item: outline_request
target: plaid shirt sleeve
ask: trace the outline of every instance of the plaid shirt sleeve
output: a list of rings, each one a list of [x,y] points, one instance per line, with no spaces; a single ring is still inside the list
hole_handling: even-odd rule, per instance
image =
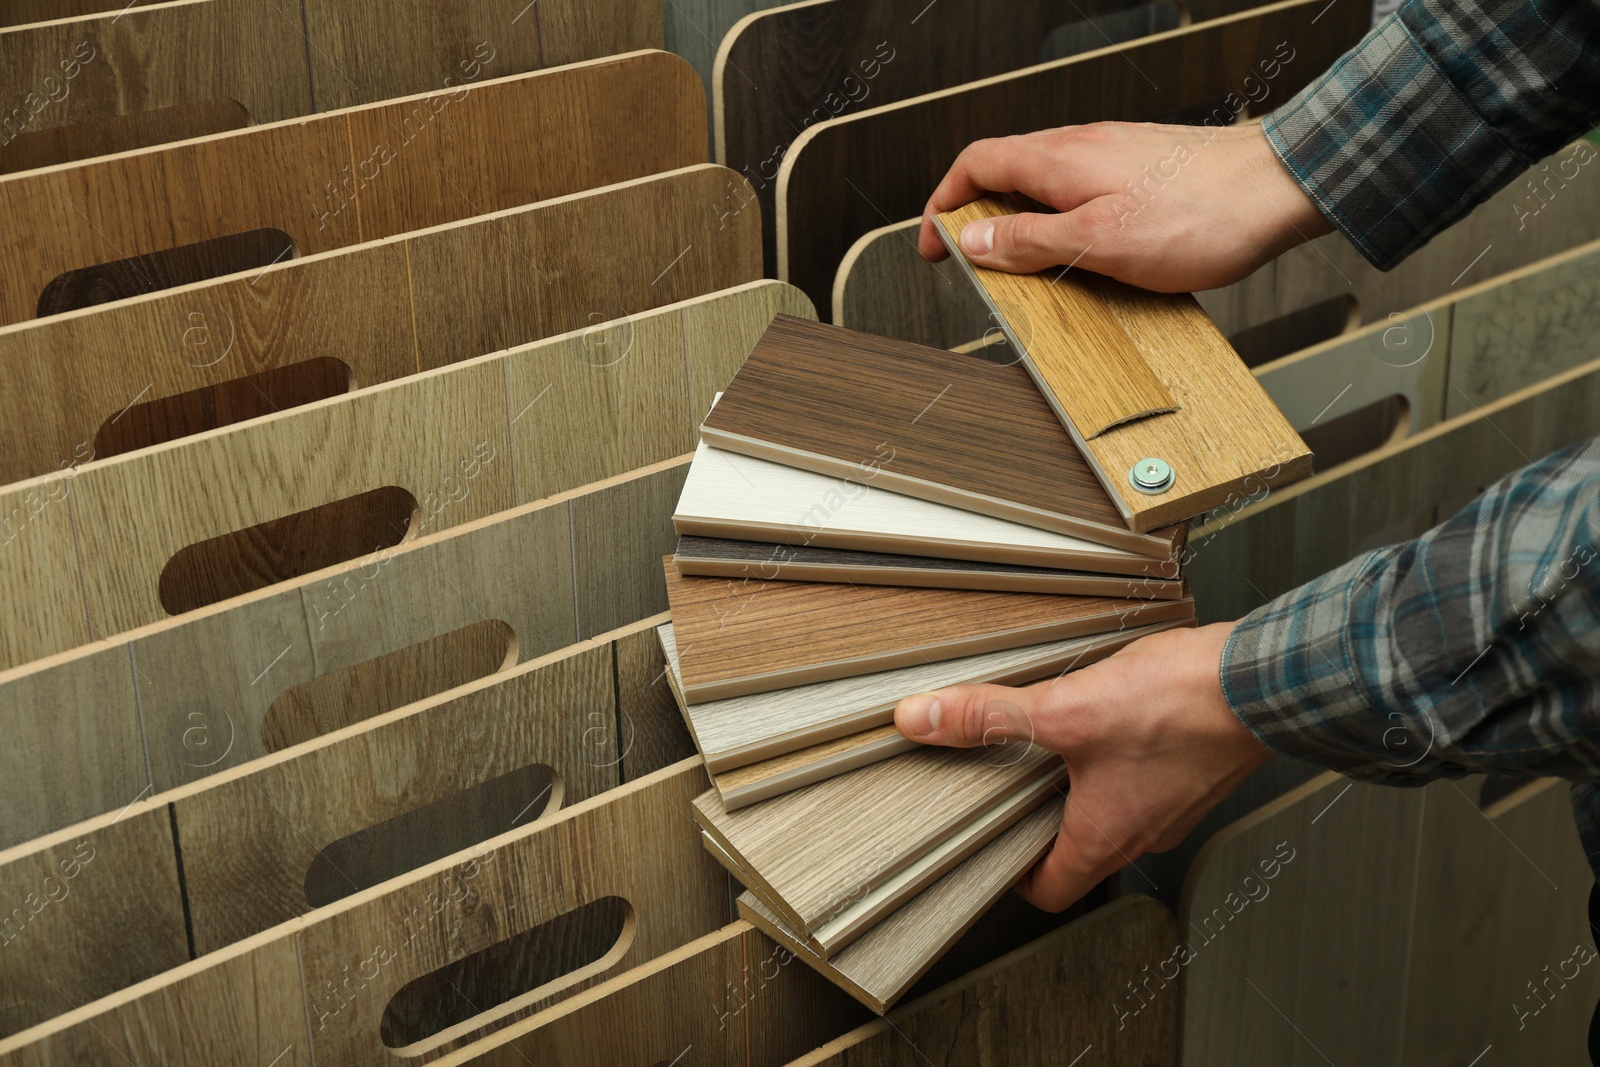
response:
[[[1373,782],[1403,786],[1474,773],[1562,777],[1581,783],[1600,782],[1600,437],[1563,450],[1498,482],[1450,520],[1414,541],[1372,551],[1253,611],[1233,630],[1220,665],[1224,692],[1232,708],[1265,745],[1285,755]],[[1573,796],[1586,851],[1600,870],[1600,792],[1582,783]]]
[[[1376,267],[1387,271],[1528,168],[1592,128],[1600,111],[1600,0],[1407,0],[1326,73],[1264,119],[1263,130],[1282,161],[1323,213]]]

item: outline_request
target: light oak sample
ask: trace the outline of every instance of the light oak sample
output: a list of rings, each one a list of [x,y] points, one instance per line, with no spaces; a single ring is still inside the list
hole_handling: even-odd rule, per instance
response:
[[[740,878],[799,932],[810,934],[856,902],[860,895],[888,882],[990,806],[1041,777],[1053,777],[1063,770],[1057,757],[1034,745],[1017,744],[975,749],[923,748],[739,811],[725,812],[712,790],[694,800],[695,817],[717,845],[748,877]]]
[[[780,917],[749,891],[738,898],[741,915],[881,1016],[888,1011],[928,968],[1002,895],[1047,851],[1059,828],[1064,802],[1059,796],[1036,809],[828,960],[787,928]]]
[[[1188,618],[1111,632],[949,660],[728,699],[683,705],[684,716],[711,773],[718,774],[892,723],[894,707],[901,697],[950,685],[986,683],[1020,685],[1069,672],[1103,658],[1132,641],[1166,629],[1193,624]],[[665,624],[656,632],[677,686],[678,653],[674,626]]]
[[[719,579],[682,577],[668,558],[664,564],[675,632],[683,697],[691,704],[903,667],[1190,617],[1191,602],[1140,600],[793,582],[732,583]]]
[[[735,768],[712,776],[712,783],[725,811],[734,811],[849,771],[913,750],[917,744],[907,739],[891,724],[852,734]]]
[[[679,535],[761,540],[790,544],[1085,571],[1170,581],[1179,575],[1176,559],[1160,559],[876,488],[868,477],[839,479],[711,447],[700,442],[673,523]]]
[[[663,52],[638,53],[219,135],[0,178],[0,211],[14,222],[0,237],[0,251],[19,265],[0,279],[0,324],[35,318],[41,292],[62,273],[270,226],[288,235],[300,254],[310,254],[540,201],[705,161],[700,88],[687,64]],[[493,136],[507,127],[520,130],[516,139]]]
[[[1171,115],[1191,121],[1213,113],[1225,122],[1242,109],[1245,81],[1265,88],[1249,106],[1252,111],[1275,108],[1360,40],[1370,25],[1370,14],[1350,5],[1293,0],[1190,25],[1127,43],[851,113],[809,126],[790,144],[777,174],[778,276],[799,286],[821,306],[826,304],[840,260],[857,237],[887,222],[919,214],[929,194],[963,148],[974,140],[1100,120],[1148,121]]]
[[[1135,579],[1073,571],[958,560],[690,536],[680,538],[673,556],[682,575],[765,580],[790,580],[936,588],[1175,599],[1183,595],[1183,583],[1177,580]]]
[[[1164,559],[1182,542],[1183,528],[1172,527],[1143,536],[1132,534],[1080,450],[1024,368],[997,364],[808,321],[775,318],[700,429],[708,445],[836,477],[869,480],[880,488]],[[1118,371],[1105,377],[1127,383],[1135,379]]]
[[[1186,294],[1153,294],[1086,272],[1064,268],[1031,275],[1009,274],[972,265],[961,261],[994,310],[1018,356],[1133,530],[1193,516],[1311,473],[1311,453],[1194,299]],[[990,197],[936,218],[942,237],[959,257],[958,235],[967,223],[1017,211],[1016,203]],[[1166,463],[1167,486],[1141,491],[1132,473],[1151,457]],[[1143,374],[1177,400],[1169,404],[1150,406],[1129,361],[1144,367]],[[1113,395],[1102,382],[1132,390]]]
[[[21,104],[8,132],[24,144],[0,148],[0,169],[23,169],[40,153],[24,139],[56,141],[49,164],[111,151],[132,137],[146,145],[216,132],[223,105],[240,117],[234,124],[273,122],[430,90],[460,88],[480,81],[662,44],[661,10],[645,0],[603,0],[599,3],[547,0],[525,12],[482,1],[439,6],[416,0],[312,0],[293,8],[265,0],[146,4],[105,3],[98,6],[74,0],[45,16],[53,21],[0,31],[0,83],[4,98]]]
[[[138,436],[123,431],[148,411],[142,443],[155,443],[290,406],[296,401],[263,395],[257,383],[274,371],[308,381],[316,358],[337,355],[337,394],[597,324],[597,308],[609,320],[750,282],[760,277],[759,235],[752,219],[720,223],[702,208],[735,178],[722,168],[701,165],[351,248],[285,262],[260,271],[0,328],[0,485],[126,449]],[[566,263],[558,275],[529,265],[554,262],[580,230],[589,235],[585,254]],[[237,392],[236,411],[218,410]]]
[[[7,667],[155,621],[168,612],[159,590],[170,561],[184,548],[294,513],[391,486],[410,492],[419,512],[408,529],[428,533],[674,456],[690,447],[694,417],[686,387],[658,396],[655,384],[674,374],[683,383],[691,360],[710,373],[748,345],[763,315],[805,307],[793,290],[760,283],[665,308],[125,455],[104,459],[0,490],[0,513],[18,513],[25,525],[7,531],[20,549],[0,558],[0,590],[36,601],[34,616],[0,636]],[[293,575],[295,559],[280,563],[271,537],[225,575],[247,590]],[[629,358],[586,362],[608,344]],[[182,507],[150,507],[150,500],[184,500]],[[691,346],[684,336],[692,327],[702,333]],[[380,536],[363,527],[352,539]],[[573,447],[586,440],[603,447]]]
[[[1111,1008],[1131,973],[1169,953],[1179,934],[1171,912],[1149,897],[1127,896],[1116,900],[888,1013],[790,1062],[789,1067],[906,1067],[919,1062],[918,1049],[944,1052],[949,1063],[1054,1063],[1092,1049],[1109,1063],[1178,1067],[1178,997],[1155,998],[1135,1025],[1126,1025]]]
[[[706,781],[698,761],[680,763],[566,809],[534,825],[521,827],[302,916],[0,1041],[0,1063],[69,1063],[102,1058],[107,1040],[132,1062],[198,1063],[190,1054],[198,1040],[206,1047],[203,1062],[264,1062],[289,1046],[297,1050],[294,1061],[380,1065],[393,1060],[382,1033],[386,1007],[407,984],[593,902],[616,896],[626,903],[628,920],[615,946],[591,964],[485,1011],[410,1047],[413,1053],[450,1051],[500,1022],[531,1014],[554,1000],[665,953],[719,928],[727,920],[727,877],[699,844],[699,832],[683,810]],[[345,985],[346,968],[363,974],[360,985]],[[386,962],[367,978],[375,949]],[[196,1036],[194,1019],[213,1020]],[[236,1026],[214,1023],[235,1018],[250,1021]]]
[[[676,708],[648,705],[619,686],[614,667],[624,649],[652,637],[658,616],[176,789],[145,797],[120,810],[0,852],[0,884],[19,899],[53,893],[81,903],[37,915],[45,923],[7,931],[7,938],[37,938],[29,952],[0,953],[0,982],[21,992],[0,1013],[0,1031],[11,1033],[61,1014],[62,996],[75,1004],[98,999],[204,953],[213,952],[312,909],[312,883],[320,869],[339,898],[620,785],[624,761],[640,755],[631,743],[639,731],[678,727]],[[526,776],[527,789],[496,802],[481,799],[503,776],[540,766],[547,774]],[[638,778],[671,762],[645,756],[630,763]],[[621,713],[634,727],[625,738],[607,726]],[[385,835],[364,847],[355,841]]]

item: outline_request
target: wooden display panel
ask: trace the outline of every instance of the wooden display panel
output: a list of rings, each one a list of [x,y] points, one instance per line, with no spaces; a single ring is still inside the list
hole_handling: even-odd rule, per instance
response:
[[[973,140],[1099,120],[1148,120],[1193,109],[1230,117],[1250,86],[1265,86],[1268,91],[1250,104],[1251,110],[1270,109],[1286,99],[1358,41],[1370,24],[1370,11],[1351,3],[1319,4],[1311,0],[1293,0],[1222,18],[829,120],[806,129],[790,145],[777,177],[778,272],[824,305],[842,256],[858,237],[883,223],[917,214],[960,150]],[[1151,79],[1152,72],[1183,71],[1183,77]]]
[[[35,318],[44,287],[65,272],[268,227],[286,234],[299,254],[316,253],[704,162],[701,88],[684,62],[664,52],[642,52],[363,107],[0,178],[0,211],[15,223],[0,236],[0,253],[17,266],[0,280],[0,324]],[[516,139],[495,136],[508,127],[520,131]]]
[[[219,420],[228,382],[245,397],[237,417],[274,410],[252,383],[274,370],[308,379],[313,358],[333,352],[354,386],[369,386],[595,324],[597,309],[610,320],[760,279],[759,233],[752,217],[721,221],[704,207],[738,179],[721,168],[704,164],[412,234],[283,263],[264,270],[0,329],[0,484],[55,472],[131,443],[128,426],[145,416],[144,439],[163,440],[208,429]],[[556,262],[581,233],[587,249],[556,272],[539,267]],[[608,362],[598,347],[586,355],[591,363]]]
[[[445,4],[422,0],[314,0],[288,8],[269,0],[193,0],[181,3],[106,5],[100,13],[59,8],[46,16],[53,22],[0,29],[0,85],[4,99],[18,101],[24,121],[13,114],[0,155],[0,171],[11,171],[208,134],[248,123],[269,123],[421,92],[465,85],[662,44],[661,8],[647,0],[545,0],[529,10],[493,0]],[[231,124],[219,125],[217,105],[227,105]],[[76,0],[68,8],[93,6]]]

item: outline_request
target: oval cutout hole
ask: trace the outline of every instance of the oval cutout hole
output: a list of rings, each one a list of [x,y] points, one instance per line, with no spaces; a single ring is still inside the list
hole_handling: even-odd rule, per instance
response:
[[[1237,332],[1228,339],[1248,367],[1253,368],[1343,334],[1359,325],[1359,310],[1356,298],[1347,293],[1308,306]]]
[[[348,365],[333,357],[321,357],[133,405],[104,421],[93,440],[94,456],[103,458],[180,438],[349,392],[354,378]]]
[[[313,908],[328,904],[533,821],[546,812],[560,809],[562,784],[549,765],[534,764],[498,776],[341,838],[321,850],[309,865],[304,884],[307,903]]]
[[[42,290],[36,310],[37,317],[58,314],[240,272],[262,269],[278,261],[293,258],[296,252],[292,238],[281,230],[268,227],[201,241],[128,258],[67,271],[52,279]]]
[[[401,1054],[417,1054],[485,1024],[477,1017],[490,1014],[497,1018],[529,1006],[612,966],[628,949],[634,930],[632,908],[622,897],[604,897],[416,979],[401,988],[387,1004],[379,1028],[384,1045]]]
[[[384,487],[215,537],[181,549],[166,564],[159,579],[158,596],[165,610],[174,615],[394,546],[406,537],[419,505],[406,489]]]
[[[268,708],[262,723],[262,743],[269,752],[275,752],[484,677],[517,662],[516,639],[509,626],[495,620],[484,620],[307,681],[281,693]],[[314,633],[319,624],[332,625],[333,616],[313,597]],[[360,595],[361,586],[339,591],[352,597]]]
[[[1055,28],[1041,45],[1038,62],[1044,63],[1176,28],[1184,22],[1183,8],[1172,0],[1157,0],[1133,7],[1067,23]]]
[[[158,109],[86,120],[61,127],[23,131],[0,149],[0,174],[13,173],[239,129],[251,124],[245,106],[230,98],[190,101]]]
[[[1314,454],[1315,469],[1320,472],[1356,458],[1403,437],[1409,422],[1409,403],[1403,395],[1395,394],[1363,406],[1322,424],[1300,431],[1301,437]]]

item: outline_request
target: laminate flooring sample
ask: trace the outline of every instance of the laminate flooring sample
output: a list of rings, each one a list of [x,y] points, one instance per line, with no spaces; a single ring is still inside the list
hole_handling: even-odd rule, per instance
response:
[[[780,315],[769,327],[703,423],[701,438],[712,446],[837,477],[871,481],[876,487],[1161,558],[1170,558],[1183,538],[1182,527],[1134,534],[1027,369]],[[1166,396],[1125,334],[1097,302],[1087,301],[1107,323],[1086,331],[1109,350],[1127,349],[1128,359]],[[1121,364],[1075,382],[1074,396],[1097,398],[1103,391],[1090,383],[1118,383],[1117,397],[1137,389]]]
[[[1058,676],[1102,659],[1125,645],[1147,635],[1194,622],[1193,616],[1107,633],[967,657],[746,696],[694,704],[683,702],[678,677],[678,654],[673,625],[662,625],[657,631],[669,668],[669,676],[686,720],[710,772],[716,775],[892,724],[894,706],[903,696],[957,684],[988,683],[1018,685]]]
[[[988,562],[1163,579],[1176,579],[1180,570],[1175,556],[1159,560],[1118,548],[880,489],[862,480],[836,478],[714,448],[700,442],[672,522],[679,535],[772,541],[788,544]]]
[[[917,743],[906,738],[891,723],[746,765],[712,776],[712,783],[726,811],[734,811],[915,749]]]
[[[683,697],[691,704],[1075,637],[1104,633],[1193,615],[1190,600],[1163,601],[781,581],[755,582],[681,576],[669,556],[663,566],[676,637]]]
[[[969,275],[1003,327],[1013,349],[1132,529],[1141,531],[1185,519],[1312,473],[1312,453],[1192,295],[1151,293],[1087,271],[1058,268],[1027,276],[972,266],[959,251],[958,234],[971,222],[1019,212],[1028,206],[1013,198],[985,198],[937,217],[940,232],[956,263]]]
[[[811,934],[869,892],[886,884],[988,809],[1045,777],[1055,777],[1065,770],[1058,756],[1032,744],[1009,744],[990,748],[958,749],[925,747],[738,811],[726,812],[712,789],[693,801],[696,820],[749,877],[745,882],[800,932]]]
[[[749,891],[737,898],[740,915],[796,954],[809,965],[877,1013],[883,1014],[1047,851],[1060,826],[1065,800],[1058,797],[1047,801],[828,960],[806,940],[797,936],[781,917]]]
[[[1163,599],[1183,597],[1183,583],[1177,579],[1135,578],[1056,569],[884,553],[864,552],[722,538],[686,536],[679,539],[674,555],[681,575],[862,584]]]

